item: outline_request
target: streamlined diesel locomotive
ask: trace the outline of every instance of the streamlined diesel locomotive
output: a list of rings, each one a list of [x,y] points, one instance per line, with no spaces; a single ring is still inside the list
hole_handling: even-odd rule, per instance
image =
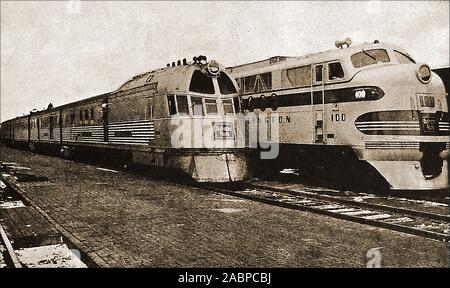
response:
[[[335,43],[338,49],[297,57],[287,57],[279,56],[256,62],[227,68],[237,81],[242,93],[242,107],[246,114],[255,113],[258,123],[263,123],[268,127],[278,125],[279,156],[275,159],[263,161],[260,165],[277,170],[284,168],[299,168],[306,171],[318,166],[330,172],[343,172],[336,175],[347,175],[347,180],[371,185],[376,183],[393,190],[448,190],[449,122],[448,105],[442,80],[425,64],[418,63],[403,49],[395,45],[376,42],[350,46],[350,41],[345,49],[340,41]]]
[[[195,57],[193,62],[179,61],[167,67],[138,75],[125,83],[115,91],[57,107],[53,107],[1,123],[0,138],[10,144],[27,145],[32,151],[41,146],[57,147],[66,158],[82,149],[88,148],[94,158],[97,151],[116,153],[120,152],[127,153],[133,163],[177,169],[186,173],[199,182],[227,182],[245,180],[248,174],[248,160],[244,144],[239,144],[236,131],[236,115],[239,111],[238,90],[235,80],[229,77],[224,68],[215,61],[207,61],[205,56]]]

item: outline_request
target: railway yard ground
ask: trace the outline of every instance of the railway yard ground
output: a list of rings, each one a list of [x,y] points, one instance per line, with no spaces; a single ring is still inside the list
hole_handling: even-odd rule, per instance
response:
[[[3,178],[0,189],[0,224],[18,257],[18,264],[27,267],[39,267],[56,263],[58,257],[68,267],[317,267],[366,267],[369,260],[368,251],[375,248],[380,251],[382,267],[449,267],[449,243],[309,212],[289,209],[210,191],[201,187],[123,169],[114,169],[97,164],[87,164],[0,146],[0,162],[8,164],[14,170],[1,172]],[[405,201],[405,205],[431,213],[448,213],[448,206],[431,205],[423,209],[415,202]],[[0,242],[0,267],[7,265],[8,245]],[[292,187],[292,184],[279,183],[279,187]],[[52,253],[52,257],[44,259],[42,255]],[[379,201],[386,205],[387,198]],[[83,262],[77,262],[79,256]]]

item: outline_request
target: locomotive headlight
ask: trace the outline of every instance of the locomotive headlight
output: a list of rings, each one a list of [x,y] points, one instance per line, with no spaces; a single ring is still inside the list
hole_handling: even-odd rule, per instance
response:
[[[213,76],[217,76],[218,75],[220,71],[220,67],[218,63],[215,61],[213,60],[208,64],[207,69],[209,74]]]
[[[431,70],[429,66],[424,64],[425,65],[421,65],[417,72],[417,76],[420,81],[425,84],[430,82],[431,78]]]
[[[354,95],[356,99],[362,99],[366,98],[366,91],[363,89],[359,90],[355,90],[354,92]]]
[[[384,93],[380,88],[376,87],[363,87],[355,89],[354,88],[353,93],[354,99],[362,101],[365,100],[375,100],[379,99],[384,96]]]

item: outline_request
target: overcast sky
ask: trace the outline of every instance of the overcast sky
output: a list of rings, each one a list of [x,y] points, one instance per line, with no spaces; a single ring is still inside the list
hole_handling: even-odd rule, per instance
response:
[[[55,106],[111,91],[136,74],[165,66],[166,63],[201,54],[217,60],[226,66],[236,65],[277,55],[299,56],[303,54],[334,48],[334,41],[350,37],[354,43],[371,42],[376,39],[397,44],[403,47],[418,61],[427,63],[434,67],[449,66],[449,1],[353,2],[197,2],[72,2],[53,1],[43,2],[1,1],[1,121],[29,112],[33,108],[42,109],[52,102]]]

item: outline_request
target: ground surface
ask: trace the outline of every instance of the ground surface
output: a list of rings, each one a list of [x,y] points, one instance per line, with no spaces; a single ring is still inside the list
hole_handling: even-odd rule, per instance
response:
[[[27,195],[54,220],[78,239],[109,266],[120,267],[327,267],[365,267],[368,260],[366,254],[369,249],[380,248],[383,267],[449,267],[449,244],[400,233],[335,219],[310,213],[290,210],[213,193],[163,180],[158,180],[128,172],[115,172],[99,170],[94,166],[7,148],[0,146],[0,161],[16,162],[23,166],[31,168],[31,172],[49,177],[49,182],[22,182],[21,186]],[[15,228],[6,226],[7,231]]]

